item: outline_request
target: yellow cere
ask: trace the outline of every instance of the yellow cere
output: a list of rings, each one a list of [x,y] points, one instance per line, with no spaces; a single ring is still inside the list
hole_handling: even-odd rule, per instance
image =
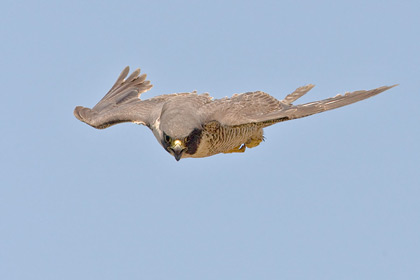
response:
[[[183,143],[179,140],[175,140],[174,142],[174,146],[181,146],[182,144]]]

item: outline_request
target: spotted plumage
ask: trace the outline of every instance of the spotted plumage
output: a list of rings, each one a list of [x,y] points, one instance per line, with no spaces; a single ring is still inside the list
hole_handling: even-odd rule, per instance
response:
[[[206,157],[221,153],[228,153],[243,152],[248,148],[257,147],[263,140],[263,128],[279,122],[300,118],[351,104],[378,94],[394,86],[385,86],[367,91],[363,90],[345,94],[322,100],[299,105],[292,104],[315,86],[309,84],[297,89],[282,100],[278,100],[266,93],[260,91],[235,94],[230,98],[214,99],[206,93],[200,94],[193,92],[162,95],[144,100],[140,100],[140,95],[152,87],[145,74],[139,76],[140,70],[136,70],[127,78],[130,69],[126,66],[108,93],[91,109],[79,106],[75,108],[74,115],[80,120],[98,129],[103,129],[118,123],[129,122],[145,125],[150,128],[158,141],[166,151],[174,156],[176,160],[191,157],[195,158]]]

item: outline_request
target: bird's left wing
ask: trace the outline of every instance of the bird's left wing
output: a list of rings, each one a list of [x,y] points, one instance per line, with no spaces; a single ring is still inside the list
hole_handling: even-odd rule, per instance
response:
[[[348,105],[376,95],[395,86],[385,86],[370,90],[361,90],[345,94],[322,100],[299,105],[293,105],[292,103],[305,94],[315,86],[307,85],[297,89],[282,100],[278,100],[266,93],[262,92],[250,92],[241,94],[237,94],[230,98],[216,100],[208,105],[205,109],[208,122],[216,121],[225,126],[238,126],[250,124],[258,124],[263,126],[267,126],[278,122],[300,118]]]
[[[146,81],[146,74],[140,75],[140,69],[136,69],[128,78],[126,78],[129,72],[129,67],[126,67],[122,72],[115,83],[109,91],[92,109],[79,106],[74,109],[74,114],[77,119],[99,129],[103,129],[115,124],[125,122],[132,122],[147,125],[152,121],[153,111],[159,101],[158,99],[149,99],[144,101],[139,99],[141,93],[148,91],[152,86],[149,81]]]

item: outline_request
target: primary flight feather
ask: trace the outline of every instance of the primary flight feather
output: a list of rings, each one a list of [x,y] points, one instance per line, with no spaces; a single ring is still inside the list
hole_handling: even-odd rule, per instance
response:
[[[108,93],[91,109],[80,106],[75,107],[74,114],[79,120],[99,129],[103,129],[118,123],[129,122],[145,125],[150,128],[158,141],[166,151],[173,155],[177,161],[183,158],[191,157],[195,158],[206,157],[221,153],[244,152],[246,148],[252,148],[258,146],[263,139],[263,128],[280,122],[304,117],[351,104],[378,94],[395,86],[384,86],[370,90],[361,90],[318,101],[297,105],[291,104],[315,86],[310,84],[297,89],[282,100],[278,100],[266,93],[260,91],[235,94],[230,98],[214,99],[207,94],[187,93],[179,93],[163,95],[144,100],[140,100],[140,95],[152,87],[145,74],[140,75],[140,69],[136,69],[129,77],[129,67],[126,67]]]

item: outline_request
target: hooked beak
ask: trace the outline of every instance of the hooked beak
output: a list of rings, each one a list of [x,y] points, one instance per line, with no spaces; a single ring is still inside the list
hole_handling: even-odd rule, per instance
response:
[[[182,142],[183,141],[178,140],[174,140],[171,145],[170,148],[173,152],[173,154],[176,160],[179,161],[181,158],[183,153],[186,149],[186,148]]]

